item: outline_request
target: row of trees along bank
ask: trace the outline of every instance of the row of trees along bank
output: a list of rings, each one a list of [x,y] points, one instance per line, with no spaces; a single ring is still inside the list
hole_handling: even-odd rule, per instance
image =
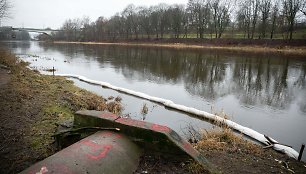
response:
[[[80,19],[70,19],[66,20],[61,28],[62,32],[53,33],[54,40],[79,41],[104,41],[144,39],[179,38],[223,38],[274,39],[292,39],[295,34],[297,39],[305,37],[306,0],[210,0],[189,0],[188,4],[184,5],[172,5],[160,4],[156,6],[146,7],[137,7],[133,5],[129,5],[121,12],[116,14],[108,19],[104,17],[99,17],[95,22],[91,22],[87,16]],[[302,31],[301,35],[297,35],[296,31]]]

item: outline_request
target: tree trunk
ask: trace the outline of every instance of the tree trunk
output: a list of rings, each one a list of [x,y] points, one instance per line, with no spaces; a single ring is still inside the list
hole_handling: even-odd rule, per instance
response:
[[[289,39],[292,40],[293,33],[294,23],[292,20],[289,27],[289,35],[290,33]]]
[[[204,30],[201,26],[199,30],[200,38],[203,39],[203,35],[204,31],[202,30]]]

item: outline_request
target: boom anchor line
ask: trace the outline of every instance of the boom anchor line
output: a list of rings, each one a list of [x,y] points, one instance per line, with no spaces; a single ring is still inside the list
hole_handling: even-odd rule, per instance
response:
[[[57,76],[61,76],[69,78],[74,78],[84,82],[104,87],[120,92],[124,93],[144,99],[154,102],[162,104],[164,106],[171,108],[188,113],[214,121],[221,122],[225,125],[232,129],[237,131],[267,146],[266,148],[271,146],[274,150],[287,154],[290,158],[291,157],[295,159],[298,159],[299,153],[289,146],[281,144],[272,138],[267,136],[247,127],[245,127],[237,123],[232,121],[210,113],[193,108],[178,104],[174,103],[173,101],[153,96],[143,93],[124,88],[115,86],[109,83],[100,81],[93,80],[83,76],[71,74],[56,74]]]

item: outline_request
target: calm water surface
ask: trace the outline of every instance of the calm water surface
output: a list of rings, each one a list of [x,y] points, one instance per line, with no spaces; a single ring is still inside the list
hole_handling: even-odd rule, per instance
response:
[[[271,136],[282,143],[290,145],[299,150],[301,144],[306,142],[306,58],[290,57],[283,57],[279,55],[255,55],[226,53],[209,51],[182,50],[159,48],[130,47],[91,45],[53,44],[34,42],[8,42],[7,46],[20,57],[31,63],[31,67],[36,68],[45,73],[44,69],[55,67],[58,73],[68,73],[82,75],[92,79],[108,82],[114,85],[145,93],[150,95],[172,100],[176,103],[215,113],[224,112],[232,120],[240,124],[254,129],[264,134]],[[168,110],[162,106],[137,98],[75,80],[76,85],[106,97],[111,96],[121,96],[124,107],[123,115],[142,120],[166,125],[183,135],[187,132],[186,128],[191,125],[196,129],[209,129],[213,126],[207,122],[179,112]],[[145,103],[150,111],[145,115],[141,114],[141,108]]]

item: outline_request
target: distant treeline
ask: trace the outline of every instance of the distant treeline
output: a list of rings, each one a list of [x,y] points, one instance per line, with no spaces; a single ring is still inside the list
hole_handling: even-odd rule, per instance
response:
[[[236,38],[259,39],[292,39],[294,34],[298,38],[305,38],[306,0],[210,0],[189,0],[188,5],[172,5],[160,4],[156,6],[146,7],[137,7],[133,5],[129,5],[121,12],[116,14],[108,19],[104,17],[99,17],[95,22],[91,22],[87,16],[80,19],[70,19],[66,20],[61,28],[61,32],[53,33],[53,39],[57,40],[76,41],[135,40],[139,39],[184,38]],[[302,31],[299,36],[294,31]]]
[[[30,32],[24,31],[15,31],[13,30],[9,27],[0,27],[0,40],[29,40],[31,39],[29,33]]]

